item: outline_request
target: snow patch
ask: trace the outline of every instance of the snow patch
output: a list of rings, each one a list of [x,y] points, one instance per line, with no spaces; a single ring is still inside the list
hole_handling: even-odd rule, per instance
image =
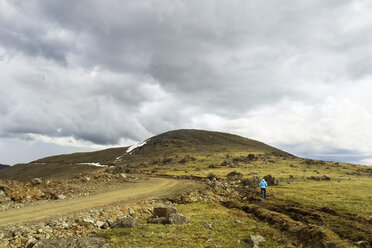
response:
[[[125,155],[122,155],[118,157],[114,160],[116,161],[121,160],[121,158]]]
[[[90,163],[80,163],[78,164],[91,165],[98,167],[108,167],[108,165],[103,165],[99,163],[95,163],[94,162]]]
[[[149,140],[144,140],[146,141],[143,141],[139,143],[135,144],[131,146],[127,149],[126,154],[132,154],[133,151],[138,148],[144,146],[147,142]]]

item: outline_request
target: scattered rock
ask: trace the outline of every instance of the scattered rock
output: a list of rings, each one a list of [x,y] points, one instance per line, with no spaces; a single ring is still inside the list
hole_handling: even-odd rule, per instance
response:
[[[36,185],[44,183],[43,182],[43,180],[39,178],[34,178],[29,181],[33,184],[31,185]]]
[[[124,217],[116,221],[117,222],[113,224],[113,227],[120,228],[134,228],[138,226],[138,224],[137,219],[134,218],[130,216],[124,216]]]
[[[71,237],[70,238],[48,239],[47,239],[36,241],[27,246],[29,247],[27,248],[62,248],[71,247],[92,248],[106,248],[110,247],[109,243],[103,238],[93,237],[83,237],[79,238]]]
[[[66,196],[62,194],[61,194],[56,197],[59,199],[66,199]]]
[[[82,223],[83,224],[87,225],[91,224],[95,224],[95,220],[92,218],[88,216],[88,217],[83,218]]]
[[[259,243],[267,241],[265,239],[265,238],[260,235],[250,235],[250,237],[245,239],[244,241],[250,245],[253,247],[251,248],[259,248]]]
[[[183,214],[179,213],[171,213],[168,217],[168,223],[171,224],[181,225],[184,224],[189,223],[189,221]]]
[[[369,244],[370,246],[369,242],[361,240],[361,241],[356,242],[356,246],[357,245],[360,247],[364,247],[362,248],[366,247],[364,248],[370,247]]]
[[[203,225],[204,228],[208,229],[212,229],[212,224],[208,222],[205,222]]]
[[[307,178],[311,180],[322,181],[330,181],[331,179],[331,178],[325,175],[321,176],[323,177],[317,176],[312,176]]]
[[[168,206],[163,206],[161,207],[155,207],[153,213],[153,217],[168,217],[170,214],[175,213],[178,211],[174,208],[176,207]]]
[[[135,213],[134,209],[133,208],[129,208],[128,211],[129,215],[133,216]]]
[[[263,177],[269,186],[278,185],[279,183],[279,182],[276,178],[271,175],[267,175]]]
[[[243,178],[243,174],[239,172],[234,171],[229,173],[225,176],[228,178],[231,179],[241,179]]]
[[[105,224],[107,224],[107,222],[101,221],[96,221],[95,225],[99,228],[105,229],[103,228]],[[109,225],[105,225],[107,226]]]

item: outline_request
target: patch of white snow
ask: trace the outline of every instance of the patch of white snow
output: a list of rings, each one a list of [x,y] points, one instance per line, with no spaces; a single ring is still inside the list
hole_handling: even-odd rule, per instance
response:
[[[133,145],[128,148],[126,152],[128,155],[128,153],[130,154],[136,149],[143,146],[147,143],[148,140],[144,140],[146,141],[143,141],[139,143]]]
[[[99,163],[81,163],[79,164],[91,165],[99,167],[108,167],[108,165],[103,165]]]

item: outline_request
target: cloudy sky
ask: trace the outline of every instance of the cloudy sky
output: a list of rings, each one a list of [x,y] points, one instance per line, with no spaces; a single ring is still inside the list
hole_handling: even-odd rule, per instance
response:
[[[95,150],[108,147],[128,145],[169,130],[184,128],[191,128],[224,131],[259,140],[297,155],[314,158],[372,164],[372,3],[368,0],[265,0],[232,0],[228,1],[192,0],[144,0],[132,1],[112,0],[100,1],[0,0],[0,163],[11,164],[30,161],[48,155],[70,152]]]

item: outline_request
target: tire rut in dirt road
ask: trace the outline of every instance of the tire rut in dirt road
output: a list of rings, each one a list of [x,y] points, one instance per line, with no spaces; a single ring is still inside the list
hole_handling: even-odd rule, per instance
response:
[[[190,181],[166,179],[162,178],[151,178],[147,180],[139,183],[129,184],[122,188],[100,193],[86,197],[46,203],[42,205],[17,209],[8,210],[0,213],[0,226],[23,223],[31,221],[39,220],[44,218],[62,215],[78,211],[102,206],[118,202],[132,203],[154,197],[165,197],[170,196],[176,193],[181,193],[190,189],[195,183]]]

